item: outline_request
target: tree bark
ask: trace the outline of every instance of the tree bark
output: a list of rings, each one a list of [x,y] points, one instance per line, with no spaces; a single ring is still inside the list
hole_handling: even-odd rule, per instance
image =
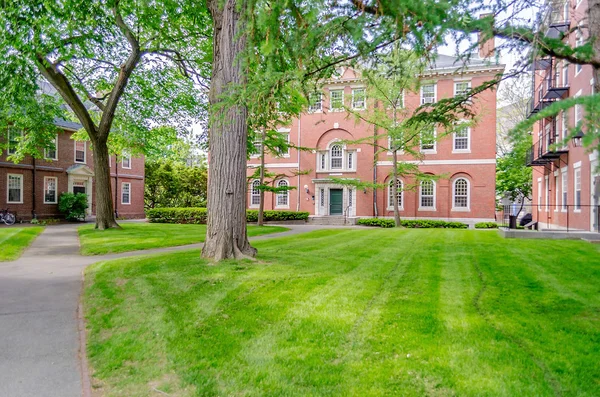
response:
[[[209,164],[210,174],[208,182],[207,213],[207,234],[201,257],[216,261],[233,258],[250,258],[256,256],[256,249],[251,246],[248,240],[246,226],[246,202],[247,190],[246,173],[247,151],[247,108],[241,105],[224,106],[216,114],[212,114],[209,132]],[[209,0],[208,5],[214,21],[213,68],[209,98],[211,108],[220,103],[229,88],[246,84],[240,56],[246,46],[246,38],[239,33],[243,30],[241,16],[236,10],[236,0]]]
[[[96,205],[96,228],[102,230],[110,228],[120,228],[116,221],[113,205],[109,163],[109,153],[106,140],[97,139],[93,143],[93,154],[95,181]],[[118,190],[118,185],[114,187]]]

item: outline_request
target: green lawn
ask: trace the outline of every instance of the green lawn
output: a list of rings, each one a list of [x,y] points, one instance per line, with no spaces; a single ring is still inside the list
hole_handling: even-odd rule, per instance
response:
[[[33,226],[31,227],[12,227],[0,228],[0,261],[9,261],[18,259],[24,251],[43,230],[43,227]]]
[[[199,259],[199,250],[99,263],[87,269],[84,294],[88,331],[88,354],[94,372],[94,384],[108,396],[174,395],[179,396],[552,396],[599,396],[600,388],[600,251],[596,245],[575,241],[529,240],[503,240],[494,232],[447,230],[338,229],[254,242],[259,251],[259,261],[230,262],[209,266]]]
[[[184,245],[204,242],[206,231],[206,225],[173,224],[137,223],[125,223],[120,224],[123,229],[96,230],[93,225],[82,226],[78,230],[82,255],[99,255],[131,251]],[[248,236],[255,236],[286,231],[288,228],[273,226],[248,226]]]

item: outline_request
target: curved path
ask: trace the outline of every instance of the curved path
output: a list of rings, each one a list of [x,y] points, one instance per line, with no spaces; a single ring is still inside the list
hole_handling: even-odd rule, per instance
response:
[[[182,250],[202,247],[198,244],[98,256],[80,256],[77,225],[48,226],[17,261],[0,263],[0,396],[30,397],[74,397],[82,395],[82,372],[79,357],[79,344],[78,309],[82,283],[82,270],[87,266],[98,261]],[[285,225],[290,231],[251,238],[257,239],[281,237],[335,226]]]

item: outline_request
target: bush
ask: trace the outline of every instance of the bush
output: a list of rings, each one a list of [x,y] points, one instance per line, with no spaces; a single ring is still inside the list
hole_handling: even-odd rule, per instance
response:
[[[497,223],[493,222],[480,222],[475,224],[475,228],[478,229],[493,229],[498,228],[498,227]]]
[[[86,194],[82,193],[62,193],[59,198],[59,211],[65,214],[65,218],[70,221],[84,220],[88,206],[88,198]]]
[[[181,223],[202,224],[206,224],[206,208],[155,208],[146,211],[146,215],[150,222],[155,223]],[[264,221],[276,221],[299,220],[308,220],[309,212],[281,211],[264,211]],[[258,218],[258,210],[247,210],[247,222],[257,222]]]
[[[401,220],[401,226],[408,228],[441,228],[464,229],[468,228],[468,225],[460,222],[451,222],[439,220]],[[390,228],[395,226],[394,220],[389,218],[367,218],[363,219],[359,219],[357,224],[367,226],[374,226],[386,228]]]

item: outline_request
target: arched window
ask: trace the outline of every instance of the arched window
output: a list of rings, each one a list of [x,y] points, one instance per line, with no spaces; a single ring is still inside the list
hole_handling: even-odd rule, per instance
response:
[[[419,190],[420,196],[420,207],[423,208],[430,208],[430,209],[435,207],[435,185],[434,181],[428,180],[421,182]]]
[[[453,186],[453,208],[469,209],[469,182],[463,178],[459,178],[454,181]]]
[[[330,165],[331,169],[342,169],[343,163],[343,150],[341,145],[337,144],[334,145],[330,147],[330,161],[331,161]]]
[[[284,191],[278,192],[276,196],[276,206],[279,207],[288,207],[289,205],[289,192],[290,191],[286,190]],[[289,185],[287,181],[285,180],[281,180],[277,182],[277,187],[280,188],[287,188]]]
[[[251,194],[251,205],[260,205],[260,191],[259,187],[260,185],[260,181],[255,179],[252,183]]]
[[[397,180],[396,186],[397,188],[397,197],[398,207],[402,209],[403,201],[403,184],[401,180]],[[388,188],[388,208],[394,209],[393,208],[394,204],[393,199],[393,181],[392,179],[389,183]]]

